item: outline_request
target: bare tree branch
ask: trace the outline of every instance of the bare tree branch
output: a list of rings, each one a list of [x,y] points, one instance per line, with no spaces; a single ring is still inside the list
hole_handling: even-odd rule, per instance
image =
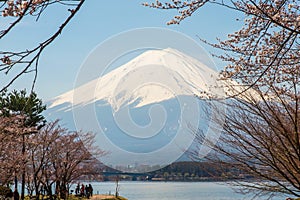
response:
[[[17,19],[6,29],[2,31],[0,35],[0,40],[6,35],[22,20],[24,16],[29,15],[36,16],[38,20],[43,12],[46,12],[46,8],[51,5],[57,3],[62,4],[60,5],[75,7],[68,9],[69,15],[62,23],[59,27],[56,32],[52,34],[49,38],[39,43],[39,45],[29,50],[27,49],[23,51],[18,52],[6,51],[0,51],[0,55],[2,55],[0,67],[0,71],[4,72],[4,75],[9,75],[12,69],[19,68],[18,72],[9,80],[7,84],[1,87],[0,91],[4,91],[11,85],[21,76],[26,73],[33,72],[35,73],[32,88],[33,88],[36,81],[37,76],[38,62],[41,55],[45,48],[53,42],[62,32],[67,25],[71,20],[78,12],[83,4],[84,4],[85,0],[65,0],[61,1],[51,0],[31,0],[25,4],[9,4],[8,7],[3,10],[3,16],[10,15],[14,16],[17,15]],[[16,9],[20,7],[19,11]],[[5,2],[8,4],[9,1]]]

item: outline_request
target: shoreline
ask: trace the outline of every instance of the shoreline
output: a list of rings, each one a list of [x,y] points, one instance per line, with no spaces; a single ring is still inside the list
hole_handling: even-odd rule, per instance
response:
[[[115,195],[100,194],[96,194],[94,195],[89,199],[96,200],[116,200],[114,199],[118,200],[116,199],[123,200],[127,200],[127,199],[121,196],[120,196],[116,198]]]

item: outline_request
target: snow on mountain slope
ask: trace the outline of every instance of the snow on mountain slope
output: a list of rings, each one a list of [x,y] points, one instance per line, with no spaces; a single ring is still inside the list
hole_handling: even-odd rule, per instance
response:
[[[124,105],[134,103],[134,107],[139,107],[153,103],[159,102],[173,98],[179,95],[200,95],[201,92],[208,91],[211,86],[216,84],[214,82],[217,76],[217,72],[203,64],[199,61],[183,53],[171,48],[160,50],[150,50],[143,53],[125,64],[97,79],[91,81],[79,87],[65,93],[53,99],[48,108],[59,106],[67,103],[69,107],[65,107],[61,109],[71,108],[71,106],[83,106],[100,100],[105,101],[110,104],[115,111],[119,109]],[[93,96],[86,94],[93,92]],[[75,92],[77,98],[73,98]]]

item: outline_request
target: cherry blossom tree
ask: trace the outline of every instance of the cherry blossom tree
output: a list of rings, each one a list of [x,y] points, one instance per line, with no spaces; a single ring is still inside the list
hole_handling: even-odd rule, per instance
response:
[[[19,131],[14,134],[21,138],[21,142],[14,144],[21,146],[21,153],[22,157],[19,161],[22,168],[22,174],[21,178],[22,182],[21,199],[24,199],[25,191],[25,177],[26,173],[25,168],[27,160],[26,148],[26,144],[28,140],[28,135],[36,133],[44,125],[45,121],[44,117],[40,114],[46,109],[46,106],[42,103],[41,99],[38,99],[36,94],[33,92],[28,95],[26,94],[26,90],[18,91],[14,90],[13,92],[7,93],[3,91],[0,98],[0,114],[5,117],[14,119],[16,116],[20,118],[20,122],[14,122],[14,127],[18,126],[20,128],[13,128],[12,131]],[[17,185],[17,178],[15,178],[15,188]]]
[[[23,159],[22,158],[19,152],[21,152],[20,145],[17,144],[20,142],[20,136],[15,133],[20,131],[21,128],[22,132],[24,128],[23,123],[23,119],[18,116],[13,116],[15,117],[0,117],[0,170],[1,176],[0,183],[3,185],[7,184],[14,180],[14,177],[18,175],[21,169],[21,168],[19,160]]]
[[[38,134],[32,135],[30,139],[31,143],[28,149],[29,150],[30,160],[27,166],[28,182],[26,183],[33,186],[37,200],[42,189],[46,191],[47,195],[52,196],[53,185],[56,185],[56,189],[55,193],[62,198],[65,198],[69,190],[70,184],[77,179],[86,175],[94,174],[97,172],[95,167],[99,162],[96,158],[106,155],[104,152],[94,145],[94,134],[81,132],[71,132],[64,128],[58,125],[59,120],[47,124]]]
[[[0,75],[8,77],[6,83],[0,88],[0,92],[6,89],[17,79],[22,75],[28,73],[34,73],[33,84],[33,88],[37,77],[38,66],[40,58],[45,48],[54,42],[77,13],[86,0],[0,0],[0,10],[2,13],[2,17],[6,19],[2,21],[6,25],[1,25],[0,34],[0,40],[2,40],[27,18],[33,18],[37,21],[46,13],[47,13],[50,7],[57,6],[65,7],[66,17],[61,19],[61,22],[56,31],[55,31],[42,41],[36,41],[35,46],[26,48],[22,50],[10,50],[0,49]]]
[[[28,162],[26,166],[27,176],[26,182],[28,191],[30,191],[29,193],[32,197],[34,190],[37,199],[39,199],[41,192],[44,188],[46,189],[45,177],[44,176],[45,170],[49,170],[50,168],[51,147],[56,141],[59,136],[60,132],[59,130],[55,128],[57,126],[57,122],[53,122],[55,123],[50,123],[45,126],[39,133],[31,136],[28,145],[27,151],[29,155],[28,158]],[[51,172],[46,172],[49,173]]]
[[[208,114],[213,110],[220,115],[210,118],[218,127],[222,125],[222,133],[217,143],[209,137],[201,130],[195,130],[198,149],[192,152],[194,159],[199,160],[199,152],[202,146],[209,146],[213,151],[205,158],[219,165],[230,166],[250,175],[254,178],[255,182],[239,181],[235,184],[243,186],[241,192],[272,196],[281,193],[300,197],[300,106],[300,50],[299,40],[300,26],[300,5],[298,0],[268,0],[262,1],[250,0],[240,1],[196,0],[186,1],[172,0],[164,2],[158,1],[151,3],[144,3],[145,6],[160,9],[173,9],[178,11],[179,15],[174,17],[168,24],[178,24],[198,11],[205,9],[204,5],[213,4],[242,13],[244,25],[237,31],[228,35],[227,39],[223,40],[218,39],[217,43],[212,43],[202,38],[203,42],[212,46],[223,52],[215,56],[224,62],[224,68],[220,75],[220,84],[225,89],[228,99],[215,104],[213,98],[221,98],[214,94],[210,94]],[[227,107],[226,113],[219,107],[221,102]]]
[[[300,99],[299,95],[292,100],[288,93],[279,93],[276,88],[270,88],[267,94],[258,87],[254,86],[255,90],[251,89],[228,100],[221,103],[228,108],[225,110],[220,108],[221,102],[208,101],[207,117],[212,110],[219,114],[208,119],[212,121],[211,126],[220,127],[221,135],[217,136],[213,134],[209,135],[201,129],[194,131],[196,138],[197,148],[190,152],[193,159],[199,161],[208,161],[224,168],[231,168],[242,172],[241,177],[245,175],[252,177],[252,179],[243,179],[230,183],[236,186],[242,186],[239,192],[252,194],[260,196],[261,195],[270,197],[282,194],[300,197],[300,136],[299,132],[300,124]],[[204,157],[200,154],[203,147],[213,149],[210,153]],[[218,139],[216,143],[215,136]]]

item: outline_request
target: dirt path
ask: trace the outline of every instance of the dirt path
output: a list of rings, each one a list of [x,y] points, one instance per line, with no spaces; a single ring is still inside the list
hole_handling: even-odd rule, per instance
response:
[[[106,195],[101,194],[97,195],[93,195],[91,198],[93,200],[100,200],[108,198],[112,198],[115,196],[113,195]]]

